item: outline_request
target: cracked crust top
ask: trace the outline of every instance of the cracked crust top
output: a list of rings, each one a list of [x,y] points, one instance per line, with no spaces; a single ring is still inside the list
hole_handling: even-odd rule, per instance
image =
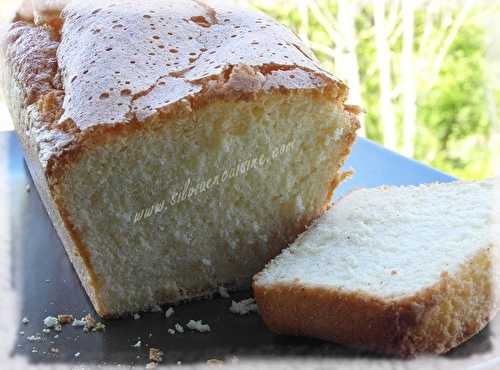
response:
[[[322,91],[343,105],[348,89],[342,82],[322,70],[312,58],[307,55],[297,37],[281,25],[259,13],[241,10],[223,1],[179,0],[149,0],[140,2],[129,0],[90,1],[48,2],[49,6],[35,8],[32,15],[25,9],[10,29],[5,49],[10,78],[16,80],[16,94],[21,96],[25,109],[31,112],[22,129],[28,136],[35,133],[38,153],[44,167],[50,169],[52,162],[66,152],[74,151],[90,138],[92,142],[109,131],[124,132],[117,126],[138,127],[159,115],[177,114],[195,109],[215,98],[248,99],[258,93],[273,89],[285,92],[304,89]]]

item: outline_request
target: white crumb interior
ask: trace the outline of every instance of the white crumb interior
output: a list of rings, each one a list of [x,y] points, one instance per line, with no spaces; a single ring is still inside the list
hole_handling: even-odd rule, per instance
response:
[[[412,294],[437,282],[443,272],[455,273],[462,264],[493,243],[500,241],[500,226],[494,210],[495,195],[499,191],[500,183],[492,180],[480,183],[435,184],[418,187],[396,187],[358,190],[348,195],[326,213],[288,249],[272,261],[258,277],[258,285],[293,283],[337,289],[344,291],[361,292],[383,298],[398,298]]]
[[[157,303],[170,302],[215,291],[222,285],[239,285],[245,283],[288,243],[286,239],[301,231],[292,231],[309,218],[319,216],[328,197],[329,184],[335,177],[351,122],[336,103],[313,98],[312,94],[269,94],[256,101],[216,102],[190,116],[160,125],[146,126],[141,135],[115,141],[92,152],[84,158],[67,174],[64,195],[71,219],[81,233],[83,241],[90,251],[92,265],[103,285],[101,296],[107,309],[116,312],[138,310]],[[191,189],[212,178],[211,188],[173,205],[169,202],[176,192],[181,194],[189,180]],[[225,181],[222,176],[243,161],[263,158],[267,162]],[[134,223],[135,213],[164,201],[165,209]],[[337,134],[341,127],[345,136]],[[219,184],[214,180],[219,175]]]

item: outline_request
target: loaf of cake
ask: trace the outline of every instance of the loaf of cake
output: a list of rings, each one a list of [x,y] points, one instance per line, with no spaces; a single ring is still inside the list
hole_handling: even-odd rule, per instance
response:
[[[357,190],[343,198],[320,218],[303,234],[255,277],[254,288],[259,311],[267,325],[276,333],[316,337],[355,347],[402,356],[412,356],[421,352],[444,353],[464,342],[484,328],[499,309],[500,179],[477,182],[456,182],[448,184],[434,184],[417,187],[387,187]]]
[[[222,1],[177,0],[107,1],[53,1],[26,3],[15,19],[1,48],[5,67],[4,87],[17,134],[24,148],[27,163],[38,190],[71,261],[98,314],[107,317],[146,309],[151,306],[211,295],[220,285],[232,289],[250,286],[251,277],[325,211],[334,190],[343,177],[340,169],[356,136],[358,108],[344,104],[349,90],[343,82],[321,69],[293,33],[263,14],[241,9]]]

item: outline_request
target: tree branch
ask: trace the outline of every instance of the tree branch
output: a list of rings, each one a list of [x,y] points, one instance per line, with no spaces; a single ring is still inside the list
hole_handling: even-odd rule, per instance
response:
[[[341,46],[343,43],[341,37],[332,25],[332,22],[328,21],[323,14],[316,1],[310,1],[309,8],[315,18],[324,30],[326,31],[330,38],[337,47]]]
[[[437,79],[440,73],[444,59],[464,22],[469,12],[474,4],[476,0],[467,0],[463,7],[454,21],[450,30],[439,50],[440,50],[433,64],[433,82]]]

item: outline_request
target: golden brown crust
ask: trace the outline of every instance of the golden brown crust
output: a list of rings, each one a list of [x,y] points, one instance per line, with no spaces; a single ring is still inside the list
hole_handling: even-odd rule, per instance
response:
[[[7,81],[5,88],[16,130],[25,150],[27,163],[41,197],[53,221],[67,252],[70,257],[90,298],[98,311],[103,311],[99,298],[99,283],[89,258],[89,253],[67,217],[67,213],[58,198],[57,187],[52,184],[52,179],[47,175],[44,158],[47,151],[52,151],[54,147],[69,142],[67,134],[51,126],[57,113],[58,101],[63,94],[58,76],[56,56],[58,44],[55,40],[51,29],[44,27],[36,27],[23,21],[18,21],[12,25],[11,30],[6,40],[8,46],[4,50],[6,60],[18,60],[20,63],[11,63],[6,65]]]
[[[40,196],[69,257],[79,276],[82,283],[96,310],[99,314],[107,312],[104,307],[100,298],[100,284],[89,258],[89,252],[82,242],[78,233],[69,221],[67,213],[56,195],[58,190],[50,191],[46,175],[38,158],[38,153],[34,147],[28,142],[28,138],[24,135],[18,134],[25,151],[26,161],[34,182],[39,192]]]
[[[277,334],[314,337],[368,350],[404,357],[413,356],[419,352],[444,353],[464,342],[485,327],[498,311],[498,298],[494,293],[491,285],[494,280],[491,251],[489,249],[482,252],[460,270],[458,275],[451,277],[444,273],[439,282],[413,296],[391,300],[385,300],[359,292],[348,292],[320,287],[303,286],[299,283],[289,284],[259,285],[257,275],[254,279],[253,288],[259,311],[268,327]],[[461,296],[466,297],[459,302]]]

